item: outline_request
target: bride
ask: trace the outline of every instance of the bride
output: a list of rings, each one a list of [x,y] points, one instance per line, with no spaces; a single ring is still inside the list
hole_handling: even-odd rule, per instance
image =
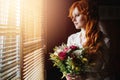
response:
[[[76,29],[80,29],[80,32],[75,33],[69,36],[67,41],[67,45],[69,46],[72,45],[76,45],[80,47],[89,47],[89,50],[87,54],[90,56],[88,56],[90,60],[89,64],[90,63],[95,62],[95,65],[91,66],[89,71],[86,73],[82,75],[80,75],[82,79],[80,80],[109,80],[109,77],[107,77],[106,65],[108,61],[108,57],[107,54],[108,56],[109,42],[109,38],[107,38],[107,37],[100,29],[98,22],[98,8],[96,3],[92,0],[82,0],[74,2],[70,8],[69,12],[69,16],[74,24]]]

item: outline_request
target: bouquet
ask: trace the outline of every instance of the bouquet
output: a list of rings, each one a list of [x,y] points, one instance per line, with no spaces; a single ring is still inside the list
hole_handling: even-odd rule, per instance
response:
[[[68,74],[80,74],[85,73],[88,68],[89,64],[88,66],[88,59],[86,57],[86,52],[87,48],[79,48],[79,47],[75,45],[68,46],[65,44],[60,45],[62,46],[57,46],[54,48],[54,52],[52,53],[50,53],[50,61],[51,59],[54,64],[53,66],[57,66],[57,69],[58,67],[63,74],[63,77],[62,78],[66,76]]]

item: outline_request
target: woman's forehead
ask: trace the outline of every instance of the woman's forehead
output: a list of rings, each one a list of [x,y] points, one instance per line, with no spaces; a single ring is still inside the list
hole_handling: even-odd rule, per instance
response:
[[[76,6],[73,10],[72,14],[79,13],[79,11],[77,7]]]

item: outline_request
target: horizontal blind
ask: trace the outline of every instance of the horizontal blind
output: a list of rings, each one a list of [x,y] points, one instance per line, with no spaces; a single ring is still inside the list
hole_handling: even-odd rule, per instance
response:
[[[23,2],[23,14],[22,21],[23,19],[22,34],[22,41],[23,39],[22,48],[22,58],[23,62],[22,62],[23,67],[22,72],[23,80],[44,80],[44,59],[45,55],[44,50],[44,40],[46,40],[42,36],[44,33],[44,29],[45,29],[43,25],[43,17],[42,13],[43,7],[42,8],[44,0],[26,0],[24,1]]]
[[[20,78],[20,45],[19,47],[20,43],[20,0],[12,0],[14,1],[6,0],[0,0],[0,80],[15,80]]]

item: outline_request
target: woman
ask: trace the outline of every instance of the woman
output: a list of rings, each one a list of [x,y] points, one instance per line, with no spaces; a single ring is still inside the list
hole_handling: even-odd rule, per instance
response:
[[[80,32],[78,32],[69,36],[68,39],[67,43],[68,47],[70,45],[78,45],[80,47],[89,47],[88,54],[87,52],[88,56],[88,57],[90,61],[89,63],[95,63],[95,65],[92,65],[86,74],[80,76],[84,79],[81,80],[109,80],[106,76],[107,72],[105,72],[105,68],[108,60],[107,53],[109,46],[109,40],[106,36],[100,29],[98,22],[99,18],[98,20],[98,8],[96,2],[91,0],[79,0],[81,1],[74,2],[70,8],[69,12],[69,16],[72,20],[72,21],[74,24],[76,29],[80,29]]]

